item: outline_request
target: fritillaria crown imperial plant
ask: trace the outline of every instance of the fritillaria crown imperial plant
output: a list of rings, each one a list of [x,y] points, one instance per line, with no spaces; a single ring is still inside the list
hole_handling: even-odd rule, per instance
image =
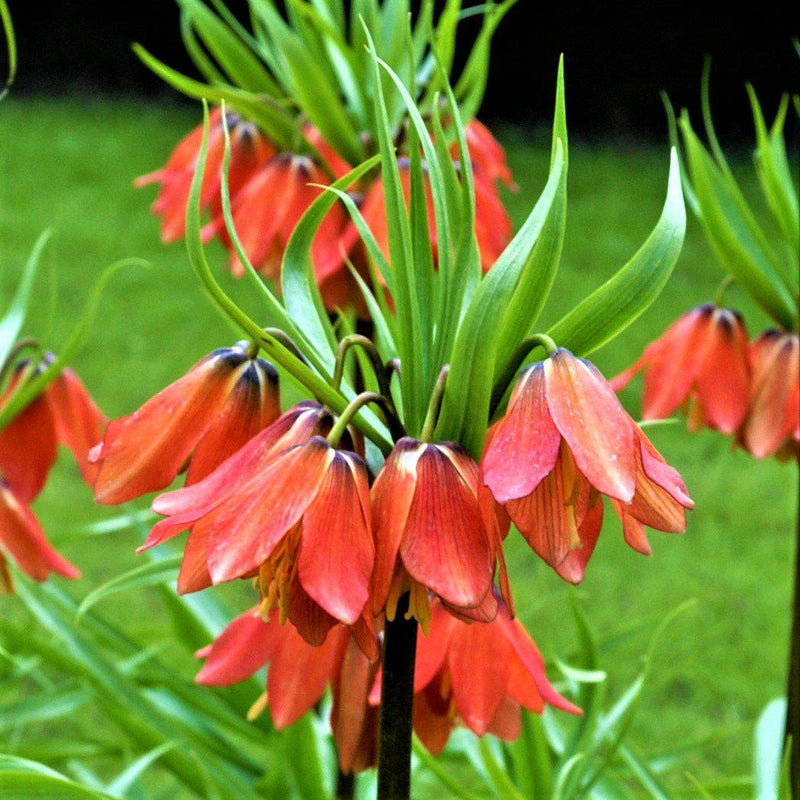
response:
[[[449,1],[434,26],[433,2],[425,2],[412,22],[405,2],[354,2],[348,16],[340,2],[289,3],[286,18],[269,3],[252,3],[254,32],[196,0],[181,2],[187,46],[207,83],[182,76],[138,47],[141,58],[174,87],[214,105],[201,126],[181,141],[164,167],[138,181],[159,186],[154,206],[167,242],[185,237],[189,258],[206,293],[243,339],[212,352],[130,415],[105,423],[68,372],[41,400],[53,418],[55,434],[72,447],[79,435],[58,413],[62,396],[78,404],[84,470],[100,504],[118,504],[159,491],[151,507],[159,516],[141,550],[183,537],[178,589],[184,595],[243,578],[253,584],[253,605],[198,654],[205,660],[197,681],[207,685],[237,684],[268,664],[267,691],[251,708],[253,718],[267,709],[276,728],[288,727],[332,690],[331,724],[343,776],[378,765],[378,797],[409,797],[412,727],[428,752],[440,753],[456,725],[511,741],[521,732],[522,710],[582,713],[549,683],[540,651],[517,618],[502,546],[514,526],[537,556],[568,583],[583,580],[609,508],[621,519],[624,539],[635,551],[650,554],[646,528],[679,534],[693,505],[684,483],[621,405],[611,386],[586,356],[615,337],[656,299],[678,258],[686,225],[678,160],[672,155],[665,208],[650,236],[628,263],[545,332],[537,322],[555,283],[566,227],[568,156],[563,67],[559,65],[549,174],[538,201],[514,237],[499,186],[514,187],[501,147],[475,117],[485,86],[491,36],[511,2],[479,8],[484,20],[471,54],[457,79],[451,66],[461,4]],[[261,312],[247,312],[226,294],[209,263],[203,243],[221,240],[232,272],[250,281]],[[0,468],[18,500],[35,495],[34,478],[18,476],[13,423],[0,434]],[[732,349],[741,335],[738,319],[715,312],[697,314],[713,348]],[[740,424],[738,408],[719,408],[698,389],[704,417],[723,429]],[[3,541],[21,568],[42,579],[48,570],[74,575],[53,553],[40,569]],[[23,535],[33,542],[39,533],[29,521]]]

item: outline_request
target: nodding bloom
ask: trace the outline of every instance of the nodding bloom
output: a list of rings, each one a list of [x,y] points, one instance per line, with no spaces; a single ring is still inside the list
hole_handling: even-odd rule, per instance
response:
[[[476,173],[474,177],[475,197],[476,234],[482,269],[486,271],[493,265],[511,238],[512,224],[498,195],[494,180],[487,175]],[[378,177],[366,193],[361,212],[385,257],[389,259],[388,230],[384,190],[382,178]],[[398,162],[401,184],[407,204],[409,202],[411,181],[408,158],[400,158]],[[427,214],[432,246],[436,254],[435,215],[430,187],[426,180]]]
[[[505,153],[503,148],[488,129],[478,119],[474,118],[465,127],[465,136],[471,162],[475,173],[495,181],[503,182],[510,189],[517,189],[507,164]],[[458,158],[458,150],[457,143],[453,143],[451,152],[454,158]]]
[[[244,577],[255,577],[263,595],[262,611],[266,614],[278,606],[282,620],[290,619],[308,642],[319,645],[337,621],[354,626],[366,606],[375,556],[366,468],[360,457],[352,452],[334,449],[322,434],[330,424],[330,415],[317,405],[305,404],[290,410],[200,483],[155,498],[153,510],[168,517],[154,528],[144,547],[150,547],[191,526],[182,571],[188,577],[178,590],[187,591]]]
[[[373,582],[373,612],[376,616],[385,610],[388,620],[394,619],[399,599],[406,591],[410,591],[408,616],[415,616],[426,629],[430,611],[428,591],[438,596],[451,611],[465,617],[486,620],[494,616],[496,604],[492,591],[493,561],[501,555],[479,496],[477,465],[459,445],[451,443],[426,444],[405,436],[397,442],[378,475],[372,488],[372,505],[377,549]]]
[[[323,160],[330,171],[334,179],[337,180],[348,174],[352,169],[351,165],[337,153],[333,146],[324,138],[319,130],[311,124],[307,124],[303,131],[305,139],[314,147],[319,155]]]
[[[248,343],[241,342],[233,347],[218,349],[191,368],[187,374],[150,399],[133,414],[110,422],[102,442],[91,453],[98,470],[95,485],[95,500],[103,504],[118,504],[166,487],[188,466],[186,483],[190,484],[202,479],[257,433],[276,420],[280,413],[278,375],[272,365],[262,359],[248,357]]]
[[[768,329],[751,344],[750,351],[752,378],[748,412],[738,435],[739,442],[756,458],[763,458],[774,455],[782,459],[800,455],[800,340],[797,334]]]
[[[234,619],[212,645],[199,651],[196,656],[206,661],[196,678],[198,683],[208,686],[227,686],[243,681],[268,664],[266,692],[251,709],[251,719],[267,707],[274,726],[280,730],[290,725],[316,706],[330,684],[333,696],[331,724],[341,769],[345,773],[362,771],[375,765],[377,756],[378,709],[368,703],[368,696],[375,679],[379,652],[374,634],[364,619],[352,630],[340,625],[335,626],[319,646],[309,645],[291,624],[280,625],[276,611],[265,622],[256,608]]]
[[[646,554],[650,552],[643,526],[669,532],[685,531],[685,510],[694,506],[678,473],[668,465],[620,404],[609,384],[592,364],[563,349],[557,349],[545,361],[526,368],[519,376],[504,416],[491,428],[481,463],[481,479],[538,555],[568,581],[579,583],[602,526],[602,495],[607,496],[622,519],[625,539],[631,547]]]
[[[438,602],[431,607],[430,634],[418,638],[414,683],[413,728],[427,750],[436,755],[443,750],[454,727],[461,723],[479,736],[489,733],[507,741],[516,740],[521,728],[521,707],[540,715],[546,705],[579,715],[582,711],[562,697],[547,680],[543,658],[532,639],[518,620],[512,618],[502,601],[498,600],[496,619],[488,623],[467,623],[452,616]],[[380,681],[377,679],[369,698],[374,703],[380,703]]]
[[[232,211],[234,226],[245,252],[254,268],[269,278],[279,278],[283,255],[287,244],[297,224],[307,209],[322,191],[317,185],[327,185],[330,181],[323,169],[309,157],[283,153],[270,160],[250,178],[232,202]],[[311,253],[317,282],[323,291],[328,282],[345,272],[343,254],[350,248],[341,242],[348,220],[345,209],[337,202],[326,215],[313,239]],[[223,220],[219,218],[205,230],[206,238],[219,233],[225,245],[230,247]],[[235,252],[231,251],[230,267],[235,275],[243,275],[243,267]]]
[[[56,458],[59,443],[67,446],[73,453],[85,479],[90,483],[95,469],[88,461],[88,450],[101,434],[105,419],[92,400],[81,381],[73,371],[65,369],[19,414],[0,433],[0,589],[11,591],[13,585],[4,556],[9,555],[20,569],[35,580],[44,581],[51,571],[72,579],[80,577],[79,571],[56,552],[48,542],[29,506],[41,492]],[[31,364],[23,362],[18,365],[0,404],[5,405],[30,372]],[[48,355],[44,361],[49,362],[52,357]]]
[[[203,125],[200,125],[182,139],[162,169],[140,177],[134,182],[137,187],[158,183],[161,188],[152,208],[153,213],[162,217],[162,237],[165,242],[175,241],[185,235],[185,220],[190,192],[203,138]],[[225,114],[232,144],[228,178],[231,197],[235,197],[243,185],[256,170],[275,155],[275,150],[254,124],[241,119],[236,113],[230,111]],[[225,146],[222,114],[220,109],[214,109],[210,115],[210,129],[205,172],[201,189],[200,209],[208,208],[215,217],[221,213],[221,193],[222,165]]]
[[[13,581],[5,558],[9,556],[24,573],[35,580],[42,581],[46,580],[51,572],[73,579],[80,578],[80,573],[77,568],[57,553],[47,540],[40,525],[29,507],[4,479],[0,476],[0,592],[13,593]]]
[[[623,389],[637,372],[645,370],[642,416],[647,420],[669,417],[680,406],[687,415],[690,430],[696,430],[704,426],[732,435],[741,425],[747,412],[750,380],[747,333],[741,315],[737,312],[707,304],[692,310],[680,318],[658,339],[649,345],[636,363],[610,382],[615,391]]]

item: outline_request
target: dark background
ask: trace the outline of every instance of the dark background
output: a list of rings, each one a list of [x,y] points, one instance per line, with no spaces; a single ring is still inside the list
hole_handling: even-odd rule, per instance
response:
[[[664,137],[665,119],[658,91],[665,88],[677,107],[687,106],[697,119],[701,70],[705,53],[712,56],[712,99],[715,121],[726,128],[726,139],[751,139],[752,125],[743,83],[753,82],[770,117],[783,90],[799,90],[800,60],[791,43],[800,33],[800,14],[795,3],[727,4],[726,11],[711,3],[656,2],[648,3],[557,2],[550,3],[521,0],[502,23],[495,38],[490,82],[481,117],[525,124],[544,122],[551,117],[555,71],[559,52],[566,54],[567,104],[571,132],[586,137],[601,135]],[[9,0],[19,39],[20,68],[15,92],[53,93],[90,92],[148,95],[170,102],[181,102],[139,63],[129,48],[137,40],[168,64],[192,73],[179,36],[177,4],[172,0],[137,0],[133,2],[104,2],[100,0]],[[231,0],[229,6],[239,14],[246,8],[245,0]],[[460,58],[467,53],[470,28],[466,26]]]

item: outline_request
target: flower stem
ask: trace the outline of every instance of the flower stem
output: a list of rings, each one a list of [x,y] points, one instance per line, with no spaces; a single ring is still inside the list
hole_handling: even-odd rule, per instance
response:
[[[787,710],[785,736],[787,744],[791,738],[792,748],[790,759],[790,785],[800,788],[800,537],[795,542],[796,553],[795,560],[794,593],[792,608],[792,625],[790,635],[790,646],[787,691]]]
[[[490,402],[490,419],[493,415],[502,401],[509,386],[514,379],[520,367],[529,353],[537,347],[541,347],[545,350],[546,356],[550,357],[557,348],[555,342],[548,336],[544,334],[534,334],[520,343],[509,358],[495,384]]]
[[[405,615],[408,610],[409,596],[406,592],[399,600],[394,620],[385,622],[378,763],[378,800],[407,800],[410,796],[413,693],[417,633],[418,625],[415,618],[406,619]]]
[[[336,795],[337,800],[350,800],[355,797],[356,777],[354,773],[345,773],[340,768],[337,772],[336,791]]]
[[[436,425],[444,394],[447,379],[449,372],[449,365],[445,365],[440,372],[433,390],[424,422],[420,437],[421,441],[428,443],[433,440]]]

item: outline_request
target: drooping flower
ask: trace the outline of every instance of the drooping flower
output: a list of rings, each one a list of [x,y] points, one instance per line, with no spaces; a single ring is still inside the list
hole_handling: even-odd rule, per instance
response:
[[[512,224],[499,197],[494,180],[487,175],[476,173],[474,177],[475,199],[476,234],[482,269],[486,271],[493,265],[509,241],[512,233]],[[379,176],[366,193],[361,212],[384,256],[389,259],[388,230],[383,180]],[[427,213],[432,245],[435,255],[437,242],[434,209],[430,186],[426,181]],[[401,185],[407,203],[409,203],[411,179],[408,159],[401,157],[398,161]]]
[[[301,217],[321,192],[319,185],[327,185],[330,181],[323,169],[310,158],[283,152],[269,161],[248,180],[232,203],[232,215],[235,229],[249,260],[256,270],[270,278],[279,278],[283,255],[289,239]],[[348,218],[342,206],[337,202],[325,216],[312,242],[312,260],[318,285],[323,291],[327,283],[344,273],[347,277],[343,256],[353,242],[342,242]],[[230,247],[223,220],[219,218],[204,230],[207,238],[219,233],[224,244]],[[243,267],[235,252],[231,251],[230,267],[235,275],[243,275]]]
[[[58,445],[63,444],[72,452],[86,481],[91,483],[96,469],[88,460],[89,450],[101,436],[105,418],[94,403],[84,385],[73,371],[67,368],[48,384],[42,392],[0,432],[0,473],[11,486],[15,494],[26,503],[32,502],[41,492],[56,458]],[[4,406],[33,368],[29,362],[21,362],[17,366],[0,403],[0,409]],[[52,362],[52,355],[46,354],[43,367]]]
[[[185,235],[185,220],[189,197],[203,137],[203,127],[201,124],[182,139],[163,168],[137,179],[134,184],[138,187],[156,183],[161,187],[152,208],[153,213],[162,217],[162,237],[165,242],[175,241]],[[274,148],[254,124],[241,119],[236,113],[228,111],[226,117],[231,143],[231,156],[228,179],[231,197],[235,197],[252,174],[275,155]],[[217,217],[221,212],[221,195],[222,165],[225,147],[223,123],[221,109],[213,109],[209,117],[210,128],[205,172],[201,189],[200,209],[210,209],[212,216]]]
[[[508,188],[516,189],[506,158],[503,148],[488,129],[476,118],[472,118],[465,128],[465,136],[471,162],[475,173],[493,180],[504,183]],[[457,143],[453,143],[451,152],[454,158],[458,157]]]
[[[338,180],[346,175],[352,170],[352,166],[343,158],[339,155],[335,149],[322,135],[318,128],[308,123],[303,130],[305,138],[317,151],[330,171],[334,179]]]
[[[308,644],[291,623],[281,625],[276,611],[265,621],[256,608],[235,619],[211,645],[199,651],[196,657],[205,659],[205,664],[197,676],[197,683],[209,686],[227,686],[243,681],[268,664],[266,693],[253,709],[254,713],[260,712],[266,704],[275,728],[283,729],[314,708],[330,685],[333,696],[331,724],[341,769],[345,773],[362,771],[376,764],[377,752],[378,710],[367,701],[377,670],[378,649],[374,634],[363,619],[356,628],[349,629],[341,625],[334,626],[319,647]]]
[[[168,516],[154,528],[144,546],[151,547],[191,527],[178,586],[182,593],[248,576],[256,577],[263,596],[262,608],[265,614],[277,606],[283,619],[289,618],[311,644],[320,644],[337,621],[354,626],[366,606],[375,555],[366,467],[357,454],[331,447],[319,430],[330,426],[330,414],[314,404],[304,404],[286,413],[201,482],[156,498],[152,510]]]
[[[80,578],[80,573],[77,568],[57,553],[47,540],[40,525],[25,501],[20,498],[6,481],[0,477],[0,592],[13,593],[13,583],[6,559],[8,555],[25,574],[37,581],[45,581],[51,572],[73,579]]]
[[[496,605],[492,591],[493,563],[498,551],[479,499],[477,466],[462,448],[454,443],[425,444],[405,436],[397,442],[378,475],[372,488],[373,515],[377,548],[372,593],[374,615],[384,612],[389,620],[394,619],[398,600],[406,591],[410,591],[409,612],[425,626],[430,612],[428,590],[439,597],[450,609],[462,616],[485,620],[494,617]]]
[[[520,622],[512,618],[502,601],[498,600],[497,616],[489,623],[467,623],[456,618],[439,603],[432,604],[429,634],[418,637],[414,684],[413,726],[417,735],[428,750],[435,755],[443,750],[451,732],[457,724],[462,724],[479,736],[489,733],[508,741],[516,740],[521,728],[521,707],[541,715],[545,704],[579,715],[580,710],[556,692],[547,679],[543,659],[537,647]],[[380,682],[377,678],[369,700],[378,705],[381,695]]]
[[[92,458],[97,465],[98,473],[95,483],[95,500],[103,504],[118,504],[166,487],[188,466],[187,483],[191,484],[203,478],[266,426],[274,422],[280,413],[277,371],[264,359],[248,357],[246,342],[217,350],[197,363],[188,373],[153,397],[134,413],[109,423],[102,443],[93,451]]]
[[[694,506],[678,473],[668,465],[622,407],[608,383],[592,364],[558,348],[545,361],[526,368],[519,377],[504,416],[491,428],[481,463],[481,479],[538,555],[568,581],[580,582],[602,526],[602,495],[607,496],[622,519],[626,542],[639,552],[650,553],[643,525],[671,533],[685,530],[685,510]]]
[[[79,571],[56,552],[48,542],[29,506],[41,492],[56,458],[59,443],[67,446],[73,453],[85,479],[91,483],[95,470],[88,460],[89,449],[101,434],[105,419],[92,400],[83,384],[72,370],[65,369],[20,413],[0,433],[0,588],[10,592],[13,586],[4,556],[9,555],[21,570],[36,580],[43,581],[51,571],[72,579],[80,576]],[[4,406],[33,368],[28,362],[20,362],[0,402],[0,409]],[[52,362],[52,355],[45,356],[45,364]]]
[[[800,340],[797,334],[768,329],[750,345],[750,359],[752,371],[751,391],[748,412],[738,436],[739,442],[755,457],[760,459],[775,455],[780,459],[800,455]]]
[[[660,337],[646,348],[642,356],[634,365],[610,382],[615,391],[623,389],[637,372],[645,370],[642,416],[646,420],[661,419],[669,416],[680,407],[686,412],[690,430],[706,426],[730,435],[739,428],[747,411],[750,379],[747,333],[741,315],[737,312],[706,304],[683,315]]]

